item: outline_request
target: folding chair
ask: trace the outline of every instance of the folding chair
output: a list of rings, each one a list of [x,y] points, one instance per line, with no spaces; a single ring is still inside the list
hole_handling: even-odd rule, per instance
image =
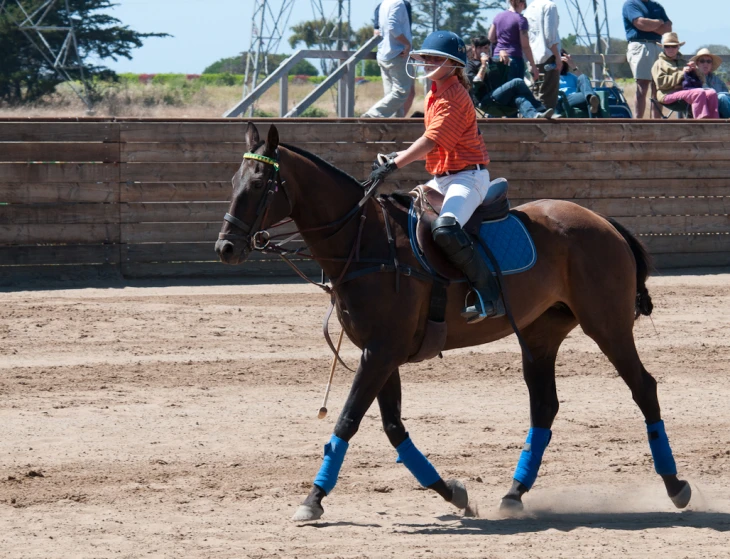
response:
[[[692,119],[691,105],[682,100],[667,104],[659,102],[656,98],[650,97],[650,101],[657,109],[661,115],[661,119],[669,119],[673,113],[677,112],[677,118],[682,119]],[[664,112],[665,107],[669,112],[666,116]]]

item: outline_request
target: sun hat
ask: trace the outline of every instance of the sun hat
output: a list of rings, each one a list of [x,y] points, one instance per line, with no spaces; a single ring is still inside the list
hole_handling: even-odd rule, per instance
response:
[[[702,48],[697,51],[696,55],[689,60],[696,63],[698,59],[704,56],[708,56],[712,58],[713,62],[712,67],[712,72],[716,71],[723,62],[719,56],[712,54],[708,48]]]
[[[661,44],[663,46],[682,46],[686,43],[679,41],[677,33],[673,32],[669,32],[662,35]]]

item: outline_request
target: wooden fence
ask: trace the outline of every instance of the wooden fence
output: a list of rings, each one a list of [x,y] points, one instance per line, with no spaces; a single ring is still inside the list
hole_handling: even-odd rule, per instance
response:
[[[284,274],[289,267],[271,257],[258,257],[240,268],[218,264],[213,248],[231,192],[230,180],[241,160],[246,122],[237,120],[183,121],[85,119],[70,121],[0,121],[0,277],[7,283],[29,275],[59,277],[78,270],[121,272],[124,277],[256,275]],[[661,268],[730,265],[730,127],[726,121],[670,121],[489,119],[479,122],[491,156],[490,174],[509,178],[513,205],[537,198],[567,199],[616,218],[642,239]],[[257,123],[263,136],[273,122],[282,140],[312,151],[356,177],[366,178],[375,153],[402,149],[422,133],[423,122],[413,119],[291,119],[281,120],[259,119]],[[397,188],[409,188],[427,178],[422,164],[414,164],[392,176]]]

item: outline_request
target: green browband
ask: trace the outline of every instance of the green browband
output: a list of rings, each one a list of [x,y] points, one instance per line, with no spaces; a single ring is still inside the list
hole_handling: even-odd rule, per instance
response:
[[[251,159],[263,162],[263,163],[272,164],[277,172],[279,169],[279,163],[275,160],[269,157],[253,153],[246,152],[243,156],[244,159]]]

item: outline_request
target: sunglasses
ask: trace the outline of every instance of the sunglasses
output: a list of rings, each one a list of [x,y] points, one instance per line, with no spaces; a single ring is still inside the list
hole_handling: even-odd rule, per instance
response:
[[[665,45],[664,48],[665,50],[672,49],[678,49],[679,47],[679,45]]]
[[[699,59],[697,62],[700,64],[712,64],[714,60],[710,59]]]

